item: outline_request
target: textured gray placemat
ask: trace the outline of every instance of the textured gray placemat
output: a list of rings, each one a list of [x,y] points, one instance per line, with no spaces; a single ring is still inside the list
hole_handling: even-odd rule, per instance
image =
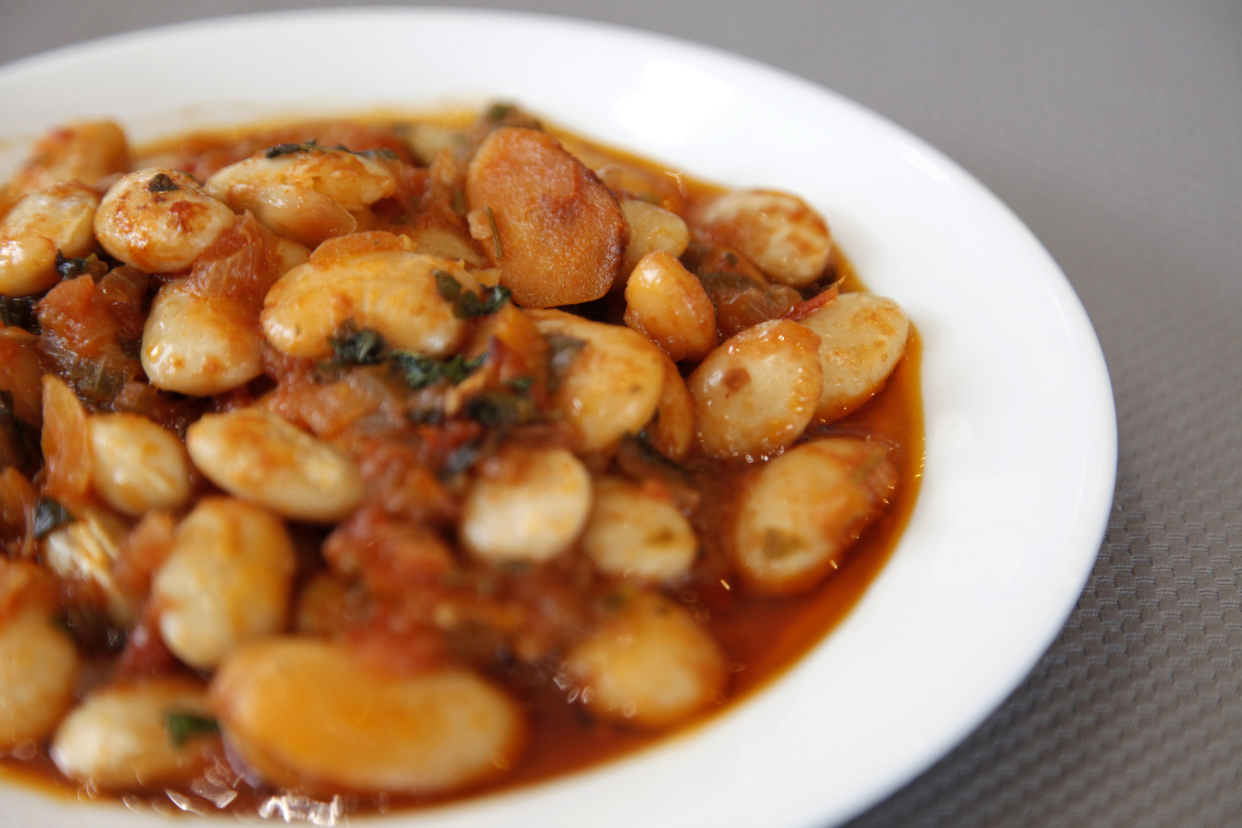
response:
[[[1118,487],[1108,533],[1087,589],[1057,640],[1025,683],[966,742],[901,791],[851,823],[850,828],[953,826],[1242,826],[1242,468],[1242,3],[1237,0],[1049,0],[1045,2],[708,2],[547,0],[481,4],[576,15],[657,30],[735,51],[795,72],[858,100],[935,143],[994,190],[1036,233],[1067,273],[1095,324],[1109,364],[1117,402],[1120,436]],[[83,0],[1,0],[0,62],[85,38],[150,25],[241,11],[323,4],[229,0],[141,0],[97,4]]]

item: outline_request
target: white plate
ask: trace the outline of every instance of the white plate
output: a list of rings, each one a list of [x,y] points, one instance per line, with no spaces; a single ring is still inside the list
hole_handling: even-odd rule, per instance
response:
[[[658,36],[569,20],[502,13],[395,9],[315,12],[219,19],[97,41],[0,67],[5,171],[30,139],[63,119],[114,116],[139,140],[198,126],[292,114],[363,110],[382,105],[408,109],[509,98],[558,124],[723,184],[782,188],[805,195],[824,215],[870,288],[898,299],[923,336],[928,461],[920,501],[893,559],[845,622],[782,680],[710,725],[633,757],[541,786],[378,821],[421,828],[491,828],[499,824],[548,828],[796,828],[836,824],[882,799],[956,745],[1017,686],[1051,642],[1077,599],[1097,553],[1113,492],[1116,455],[1115,415],[1106,368],[1090,323],[1065,278],[1031,233],[989,192],[935,149],[857,105],[810,83],[737,57]],[[69,805],[20,788],[1,787],[0,810],[10,824],[128,826],[161,822],[114,807]]]

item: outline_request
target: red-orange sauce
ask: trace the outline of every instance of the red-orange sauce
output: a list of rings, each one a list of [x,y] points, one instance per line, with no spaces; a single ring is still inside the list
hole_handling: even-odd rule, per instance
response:
[[[780,598],[751,595],[727,577],[670,593],[702,622],[726,653],[731,676],[726,697],[715,707],[684,727],[693,727],[727,711],[774,680],[818,643],[852,608],[889,559],[909,519],[919,491],[923,467],[924,428],[920,377],[921,341],[913,328],[906,353],[882,392],[856,412],[830,425],[812,426],[807,435],[859,434],[891,444],[901,483],[886,511],[868,527],[835,572],[807,592]],[[591,720],[581,705],[566,704],[565,693],[549,681],[520,691],[532,725],[532,739],[514,769],[482,790],[507,789],[527,785],[602,763],[653,744],[668,734],[643,734]],[[719,190],[648,162],[556,133],[577,151],[615,158],[632,171],[647,176],[656,200],[674,210]],[[192,159],[197,172],[210,172],[272,140],[269,133],[261,139],[244,138],[236,149],[237,136],[190,136],[163,143],[149,152]],[[63,778],[44,752],[27,758],[0,758],[3,776],[72,798],[82,795],[77,784]],[[719,489],[723,497],[715,509],[727,513],[728,492],[744,469],[698,459],[690,464],[691,475],[708,489]],[[346,811],[385,811],[468,797],[481,792],[473,789],[438,798],[345,797]],[[227,810],[253,813],[271,792],[242,788]],[[171,813],[175,810],[163,793],[123,797],[130,806]],[[848,261],[838,250],[837,273],[846,291],[864,289]],[[337,127],[328,145],[344,137],[374,143],[374,134],[361,127]],[[304,140],[305,128],[290,128],[288,140]],[[706,514],[701,521],[712,524],[716,515]]]

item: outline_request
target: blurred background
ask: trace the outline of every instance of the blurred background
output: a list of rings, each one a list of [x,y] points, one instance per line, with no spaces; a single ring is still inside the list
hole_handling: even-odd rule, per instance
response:
[[[1031,228],[1065,271],[1095,324],[1111,373],[1118,413],[1120,456],[1113,512],[1094,572],[1060,635],[1027,680],[964,743],[895,795],[850,823],[850,828],[1006,826],[1242,826],[1242,271],[1242,3],[1237,0],[1052,0],[998,3],[981,0],[724,0],[533,0],[526,2],[441,3],[563,14],[660,32],[749,56],[843,93],[930,141],[984,182]],[[83,40],[161,24],[250,11],[348,5],[277,0],[0,0],[0,64]]]

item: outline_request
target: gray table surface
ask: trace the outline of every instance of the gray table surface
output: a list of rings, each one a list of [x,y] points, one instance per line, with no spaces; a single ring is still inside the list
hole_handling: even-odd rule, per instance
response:
[[[768,2],[534,0],[470,4],[564,14],[654,30],[734,51],[777,66],[850,96],[929,140],[978,177],[1017,212],[1058,261],[1082,299],[1102,342],[1116,395],[1120,441],[1118,483],[1109,527],[1088,585],[1058,638],[1025,682],[964,743],[903,789],[851,823],[850,828],[953,826],[1242,826],[1242,339],[1242,0],[1050,0],[999,3],[982,0],[772,0]],[[0,0],[0,63],[89,38],[157,24],[256,10],[337,4],[274,0]]]

